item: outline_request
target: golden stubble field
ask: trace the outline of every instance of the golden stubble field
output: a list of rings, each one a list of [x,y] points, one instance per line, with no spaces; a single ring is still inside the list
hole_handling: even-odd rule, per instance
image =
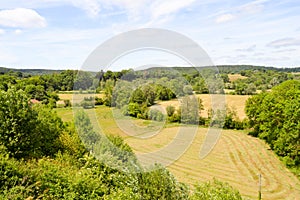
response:
[[[256,138],[247,135],[245,131],[225,130],[222,131],[220,138],[215,147],[208,156],[203,159],[199,159],[200,150],[208,130],[207,128],[198,128],[194,139],[182,156],[167,167],[175,176],[178,180],[188,184],[192,187],[196,183],[210,180],[214,178],[227,182],[240,191],[243,196],[250,199],[257,199],[258,195],[258,175],[261,174],[262,178],[262,199],[300,199],[300,181],[281,163],[277,157],[264,142]],[[148,120],[128,119],[117,119],[118,117],[112,114],[111,108],[101,106],[94,109],[86,110],[89,115],[94,126],[104,134],[108,134],[119,135],[124,138],[125,142],[129,144],[138,156],[145,153],[155,152],[164,149],[164,147],[173,142],[182,127],[178,124],[165,126],[161,123],[152,122]],[[71,108],[65,109],[57,109],[58,114],[66,121],[71,121],[73,117]],[[144,138],[138,136],[142,134],[147,134],[147,130],[154,131],[153,136]],[[163,150],[160,156],[164,157]],[[242,98],[239,103],[246,100]],[[131,134],[127,133],[131,130]]]
[[[247,95],[225,95],[224,101],[225,99],[225,104],[232,110],[236,112],[237,116],[240,120],[243,120],[245,118],[246,118],[245,110],[245,106],[246,100],[251,96]],[[201,111],[201,116],[206,117],[207,117],[208,110],[211,108],[212,104],[212,98],[214,98],[214,95],[208,94],[200,94],[195,96],[201,98],[203,102],[204,109],[205,110]],[[176,99],[174,99],[174,100],[158,102],[158,105],[160,105],[164,107],[164,108],[168,106],[169,105],[171,105],[177,108],[178,108],[180,104],[178,100]]]
[[[80,94],[64,93],[59,93],[58,95],[61,101],[65,100],[69,100],[74,103],[80,103],[85,97],[87,98],[92,97],[96,97],[103,98],[104,96],[104,94]]]

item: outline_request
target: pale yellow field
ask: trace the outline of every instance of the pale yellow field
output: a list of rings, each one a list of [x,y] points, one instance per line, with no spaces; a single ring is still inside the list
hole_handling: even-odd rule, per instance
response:
[[[59,93],[58,95],[61,101],[62,100],[69,100],[73,102],[74,103],[80,103],[80,101],[81,101],[86,97],[96,97],[103,98],[104,96],[104,94],[73,94],[67,93],[69,94]]]
[[[225,95],[225,99],[224,99],[227,106],[232,110],[236,111],[238,118],[242,120],[242,119],[246,118],[245,109],[245,104],[246,100],[251,96],[248,95]],[[201,94],[196,96],[199,97],[203,100],[204,109],[201,113],[201,114],[203,117],[207,117],[208,110],[211,108],[212,102],[212,98],[214,98],[214,95],[210,94]],[[158,104],[163,106],[164,107],[168,107],[166,106],[171,105],[177,108],[180,106],[179,102],[176,98],[176,100],[164,101],[159,102]]]
[[[207,128],[199,128],[196,136],[189,148],[182,156],[167,168],[181,181],[192,185],[196,183],[210,180],[214,178],[227,182],[234,187],[238,189],[243,196],[252,199],[257,199],[258,191],[258,175],[262,174],[262,193],[263,199],[300,199],[300,182],[292,173],[288,171],[272,152],[269,150],[267,145],[259,139],[251,137],[240,131],[223,130],[220,139],[211,153],[205,158],[201,160],[199,157],[201,147],[207,132]],[[154,152],[162,148],[174,139],[179,127],[163,129],[157,136],[143,141],[135,138],[127,138],[126,141],[133,148],[136,153]]]
[[[215,147],[208,156],[201,160],[199,157],[200,150],[208,130],[207,128],[198,128],[194,139],[182,156],[167,167],[175,176],[179,180],[193,186],[194,183],[210,180],[214,178],[227,182],[240,191],[243,196],[250,199],[257,199],[258,193],[258,174],[262,174],[262,199],[300,199],[300,181],[290,172],[286,168],[278,159],[275,155],[264,142],[256,138],[249,136],[244,131],[223,130],[219,140]],[[103,134],[121,135],[138,156],[145,153],[149,153],[158,151],[175,141],[181,143],[187,142],[183,139],[177,139],[178,130],[187,130],[186,134],[191,135],[188,128],[177,125],[165,128],[163,123],[152,123],[148,120],[128,119],[119,118],[117,114],[113,114],[111,109],[105,106],[101,106],[94,109],[86,110],[97,130],[101,130]],[[72,109],[57,109],[59,115],[62,115],[66,121],[72,120]],[[166,157],[171,152],[166,153],[157,154],[162,158]],[[143,135],[147,135],[147,130],[150,130],[150,136],[143,138],[139,136]],[[175,147],[174,152],[178,151]]]
[[[239,74],[228,74],[228,77],[230,81],[231,82],[235,81],[239,79],[245,79],[248,77],[244,76],[243,76]]]

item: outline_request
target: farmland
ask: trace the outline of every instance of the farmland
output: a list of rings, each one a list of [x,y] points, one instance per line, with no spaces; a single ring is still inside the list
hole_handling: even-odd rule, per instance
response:
[[[251,96],[247,95],[226,95],[225,98],[225,102],[229,109],[230,109],[236,112],[238,118],[242,120],[242,119],[246,118],[246,115],[244,109],[246,100]],[[208,111],[211,107],[213,95],[207,94],[200,94],[196,96],[200,98],[201,98],[203,102],[204,110],[200,112],[203,117],[207,117]],[[72,100],[77,103],[79,103],[81,98],[82,99],[85,97],[96,96],[102,98],[105,96],[102,94],[86,94],[74,95],[75,99],[73,99],[73,95],[71,94],[59,94],[60,99],[63,100]],[[165,109],[168,105],[171,105],[175,107],[175,108],[179,108],[179,102],[176,98],[172,100],[166,101],[159,101],[156,106],[161,106]]]
[[[12,174],[1,182],[0,188],[6,191],[0,198],[10,199],[21,186],[22,191],[18,193],[20,199],[35,198],[42,194],[48,198],[61,199],[79,194],[91,199],[123,197],[130,199],[159,199],[210,199],[217,196],[218,199],[241,199],[241,195],[247,199],[257,199],[260,187],[263,199],[295,199],[299,198],[299,129],[300,81],[288,79],[298,78],[290,74],[273,71],[245,70],[238,74],[220,74],[221,80],[215,81],[215,74],[204,70],[207,80],[195,73],[186,73],[182,79],[173,71],[137,71],[135,75],[132,70],[99,72],[95,76],[87,72],[78,73],[68,70],[55,75],[23,76],[21,72],[2,74],[1,108],[0,117],[3,122],[1,130],[1,167],[5,167],[0,173]],[[226,104],[229,109],[226,113],[219,109],[221,104]],[[144,173],[126,173],[118,168],[124,166],[124,170]],[[190,98],[195,93],[199,99]],[[216,130],[223,125],[226,130]],[[73,116],[73,109],[80,111]],[[92,91],[102,92],[95,96]],[[105,140],[99,133],[107,135]],[[203,151],[210,154],[204,156]],[[226,83],[224,89],[222,80]],[[159,162],[163,165],[153,165]],[[151,76],[151,80],[144,79]],[[80,177],[73,176],[80,173]],[[95,80],[99,78],[100,84]],[[200,108],[201,114],[196,110]]]
[[[225,98],[225,102],[229,109],[231,109],[234,111],[236,111],[237,117],[240,119],[244,119],[246,116],[244,109],[246,100],[249,98],[249,95],[226,95]],[[201,95],[197,95],[197,97],[201,98],[203,102],[204,109],[201,113],[201,114],[203,117],[207,117],[208,110],[211,108],[212,101],[213,95],[207,94],[199,94]],[[166,106],[171,105],[177,108],[179,107],[179,103],[177,99],[176,100],[166,101],[159,102],[158,104],[163,106],[164,107],[168,107]]]
[[[96,97],[103,98],[104,95],[102,94],[86,94],[74,95],[71,93],[59,93],[58,95],[61,101],[62,100],[69,100],[74,103],[80,103],[80,102],[83,98],[87,97],[87,98],[91,96]]]
[[[243,131],[223,130],[219,141],[211,153],[205,159],[199,160],[199,153],[208,129],[206,128],[198,128],[197,133],[192,143],[185,153],[177,160],[167,167],[179,180],[192,185],[198,182],[205,181],[215,178],[225,181],[239,190],[244,197],[252,199],[256,199],[258,194],[258,175],[262,174],[262,191],[263,199],[297,199],[300,195],[300,181],[290,172],[286,168],[264,142],[256,138],[249,136]],[[181,127],[178,124],[168,125],[162,128],[163,124],[150,123],[148,120],[130,119],[131,125],[141,128],[151,128],[159,133],[146,139],[141,139],[125,133],[124,129],[129,121],[123,120],[117,124],[109,107],[103,106],[93,109],[87,110],[94,125],[99,125],[104,134],[121,135],[125,140],[133,149],[137,155],[144,153],[157,151],[172,141],[175,137]],[[57,109],[58,114],[66,121],[72,120],[72,109]]]

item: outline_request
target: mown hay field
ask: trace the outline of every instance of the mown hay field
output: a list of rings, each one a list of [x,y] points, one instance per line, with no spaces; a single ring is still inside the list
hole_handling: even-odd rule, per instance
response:
[[[218,142],[210,154],[203,159],[199,158],[200,149],[207,134],[208,128],[198,128],[194,139],[182,156],[167,167],[175,176],[179,180],[192,186],[198,182],[206,181],[215,178],[227,182],[240,191],[243,196],[250,199],[257,199],[258,195],[258,175],[261,174],[262,178],[262,199],[300,199],[300,181],[280,162],[278,158],[263,141],[247,135],[245,131],[225,130],[222,131]],[[183,127],[177,124],[171,125],[166,125],[163,123],[152,122],[147,120],[129,119],[121,119],[117,114],[113,114],[112,109],[104,106],[93,109],[86,110],[89,115],[96,130],[100,131],[104,134],[108,134],[119,135],[124,138],[125,142],[129,144],[138,156],[147,153],[159,151],[172,142]],[[66,121],[73,120],[72,109],[68,108],[57,109],[58,114]],[[143,134],[147,135],[147,131],[140,130],[148,130],[155,133],[150,137],[139,137]],[[164,158],[164,153],[160,155]]]
[[[239,79],[246,79],[249,77],[243,76],[240,74],[228,74],[228,79],[229,77],[230,82],[233,82]]]

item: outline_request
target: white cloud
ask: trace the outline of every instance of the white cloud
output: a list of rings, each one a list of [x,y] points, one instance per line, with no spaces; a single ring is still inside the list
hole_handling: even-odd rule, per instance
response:
[[[292,38],[282,38],[284,39],[279,39],[271,42],[267,44],[268,47],[279,48],[284,47],[299,46],[300,46],[300,39]]]
[[[35,10],[23,8],[15,8],[17,9],[8,10],[4,10],[0,11],[0,25],[8,27],[28,28],[44,27],[46,26],[46,22],[45,18],[38,14]]]
[[[266,2],[270,0],[255,0],[245,4],[239,6],[233,7],[225,11],[223,9],[222,13],[228,12],[226,13],[228,14],[223,14],[218,16],[215,21],[217,23],[222,23],[230,21],[234,19],[239,18],[239,19],[246,15],[251,15],[251,16],[255,14],[260,13],[262,12],[265,6],[264,5],[265,1]]]
[[[98,1],[96,0],[71,0],[71,2],[73,5],[74,6],[82,9],[86,12],[89,17],[94,18],[98,16],[101,9],[100,10],[100,5]]]
[[[256,1],[249,3],[245,4],[240,7],[240,12],[243,14],[253,14],[261,12],[264,8],[264,4],[263,6],[264,1]]]
[[[2,35],[6,33],[5,30],[1,29],[0,30],[0,35]]]
[[[42,2],[39,0],[11,0],[6,2],[0,2],[0,7],[5,8],[11,8],[15,4],[20,5],[20,7],[29,8],[36,8],[34,9],[62,6],[73,6],[80,9],[85,11],[88,16],[92,18],[95,18],[102,14],[105,16],[107,13],[107,11],[113,11],[116,7],[120,9],[122,14],[125,12],[128,17],[128,20],[132,22],[148,18],[150,17],[150,21],[158,20],[162,20],[162,18],[167,18],[171,15],[189,6],[197,0],[194,0],[143,0],[43,0]],[[103,11],[103,13],[100,12]]]
[[[241,49],[237,49],[236,51],[245,52],[252,52],[256,49],[256,45],[252,45],[246,48]]]
[[[234,19],[236,17],[232,14],[224,14],[216,18],[216,23],[222,23],[230,21]]]
[[[13,32],[17,35],[24,33],[23,32],[23,31],[19,29],[18,29]]]
[[[182,9],[191,5],[195,0],[184,0],[186,1],[178,0],[159,0],[161,1],[156,1],[152,4],[151,9],[152,17],[155,19],[159,18],[159,17],[171,14],[176,12]]]
[[[127,15],[129,20],[132,21],[137,21],[141,19],[141,16],[145,16],[149,11],[149,5],[152,3],[148,1],[150,0],[99,0],[103,6],[105,6],[109,9],[114,6],[121,8],[126,14]]]

